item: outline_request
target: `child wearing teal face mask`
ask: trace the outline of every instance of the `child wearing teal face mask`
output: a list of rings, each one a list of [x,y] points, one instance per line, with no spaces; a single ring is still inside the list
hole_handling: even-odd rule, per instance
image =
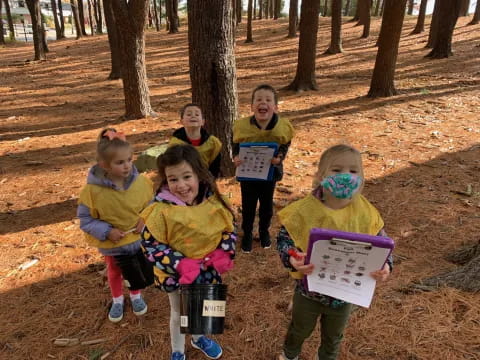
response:
[[[378,211],[361,193],[364,183],[363,167],[360,153],[355,149],[346,145],[336,145],[326,150],[321,156],[314,182],[314,189],[312,193],[282,209],[278,214],[282,226],[277,239],[277,248],[284,266],[291,271],[291,275],[297,282],[293,299],[292,318],[279,360],[297,360],[304,341],[311,335],[320,317],[321,343],[318,349],[317,360],[333,360],[337,358],[344,330],[348,322],[353,305],[322,294],[308,292],[301,280],[304,275],[312,274],[314,264],[304,264],[309,235],[311,228],[322,228],[352,232],[386,236],[383,229],[384,223]],[[377,281],[385,281],[392,270],[392,260],[391,255],[383,268],[370,274]],[[292,248],[298,254],[290,256]]]

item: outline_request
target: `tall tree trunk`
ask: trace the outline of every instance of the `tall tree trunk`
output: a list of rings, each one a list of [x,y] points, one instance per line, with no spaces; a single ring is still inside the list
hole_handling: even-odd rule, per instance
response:
[[[35,55],[34,60],[46,60],[46,55],[45,50],[43,44],[43,40],[44,34],[42,30],[42,25],[40,5],[39,0],[25,0],[31,17],[33,34],[34,50]]]
[[[77,0],[78,6],[78,13],[80,22],[80,26],[82,34],[82,35],[87,36],[85,25],[84,7],[83,0]]]
[[[70,0],[70,2],[72,10],[72,14],[74,22],[76,33],[76,39],[77,39],[81,38],[83,34],[80,26],[80,22],[78,10],[78,6],[76,0]]]
[[[92,0],[85,0],[87,1],[88,13],[91,30],[91,36],[94,36],[95,33],[94,28],[94,22],[92,14]]]
[[[408,0],[407,14],[410,15],[414,14],[413,13],[414,4],[414,0]]]
[[[158,8],[159,18],[159,24],[161,28],[162,25],[162,0],[159,0]]]
[[[480,0],[477,0],[476,6],[473,18],[472,19],[468,24],[469,25],[475,25],[479,23],[480,21]]]
[[[153,1],[154,15],[155,25],[157,33],[159,30],[160,32],[160,26],[158,14],[157,4],[157,0],[151,0]]]
[[[200,105],[205,118],[208,119],[206,125],[207,130],[220,139],[223,143],[222,152],[222,175],[227,176],[233,175],[234,171],[231,155],[232,122],[236,119],[238,106],[236,78],[236,69],[234,51],[234,43],[232,13],[232,9],[228,0],[212,0],[206,1],[188,0],[187,4],[188,14],[188,27],[190,76],[192,87],[192,101]]]
[[[440,8],[440,0],[435,0],[433,12],[430,25],[429,35],[427,43],[425,47],[428,48],[432,48],[435,44],[439,26],[440,20],[439,12]]]
[[[274,17],[274,0],[269,0],[269,15],[270,19],[273,19]]]
[[[117,0],[104,0],[104,11],[108,37],[111,55],[111,71],[107,79],[114,80],[121,78],[121,59],[119,39],[117,31],[117,26],[115,18],[112,7],[112,2]]]
[[[63,13],[62,0],[58,0],[58,4],[57,2],[58,8],[59,17],[60,27],[60,36],[56,38],[58,39],[64,39],[65,37],[65,25]]]
[[[316,81],[315,70],[316,51],[318,27],[319,22],[320,4],[319,0],[303,0],[301,4],[300,32],[297,67],[296,74],[293,82],[285,88],[299,92],[305,90],[318,90],[318,86]]]
[[[347,0],[346,2],[345,9],[343,14],[345,15],[343,16],[348,16],[349,14],[351,2],[351,0]]]
[[[425,22],[426,10],[428,0],[421,0],[421,2],[418,16],[416,25],[414,29],[411,34],[418,34],[424,32],[424,26]]]
[[[237,0],[236,10],[237,12],[236,16],[237,24],[240,24],[242,21],[243,3],[243,1],[241,0]]]
[[[259,20],[262,20],[263,16],[264,2],[264,0],[258,0],[259,8],[259,13],[258,18],[259,16]]]
[[[326,17],[328,12],[328,0],[324,0],[323,13],[323,17]]]
[[[11,14],[9,2],[8,0],[5,0],[5,10],[8,23],[9,33],[9,37],[11,41],[15,41],[15,31],[13,21]]]
[[[148,17],[147,15],[148,23],[148,28],[152,28],[153,26],[153,20],[151,4],[150,2],[150,6],[148,8]]]
[[[371,0],[360,0],[358,1],[359,13],[359,21],[356,25],[363,25],[363,32],[361,38],[368,38],[370,32],[371,16],[370,12],[371,6]]]
[[[41,25],[42,35],[43,33],[42,40],[42,45],[45,53],[48,53],[49,51],[48,45],[47,42],[47,31],[45,27],[46,24],[44,23],[43,18],[41,12],[41,6],[40,9],[40,13]]]
[[[2,16],[2,1],[0,0],[0,45],[5,45],[4,31],[3,22],[2,20],[1,22]]]
[[[166,12],[168,20],[168,29],[170,34],[177,33],[178,33],[179,24],[178,11],[178,0],[166,0]]]
[[[289,27],[288,38],[292,38],[296,37],[297,24],[298,16],[298,0],[290,0],[289,9]]]
[[[440,21],[436,38],[432,51],[425,57],[435,58],[433,59],[446,58],[453,55],[451,48],[453,33],[459,14],[462,0],[435,0],[440,2],[439,15]]]
[[[274,19],[276,20],[280,18],[281,12],[281,0],[274,0],[275,5],[274,12]]]
[[[468,13],[470,4],[470,0],[462,0],[461,5],[459,16],[468,16]]]
[[[385,8],[380,31],[379,44],[375,65],[373,73],[368,97],[389,97],[397,94],[394,84],[394,78],[400,38],[405,14],[406,0],[384,0]]]
[[[253,20],[256,20],[257,18],[257,0],[254,0],[253,5]]]
[[[112,7],[117,29],[117,34],[119,38],[122,72],[121,70],[125,100],[125,106],[126,110],[125,115],[125,119],[136,119],[145,117],[154,114],[150,104],[150,100],[145,63],[145,43],[144,34],[148,9],[148,0],[129,1],[125,0],[112,0]]]
[[[96,22],[96,30],[97,34],[103,34],[103,26],[102,11],[101,0],[94,0],[94,11]]]
[[[342,45],[341,33],[342,19],[342,0],[332,0],[332,9],[331,32],[331,42],[329,47],[325,53],[330,54],[335,54],[343,52]]]
[[[375,7],[374,16],[379,16],[380,4],[382,0],[377,0],[376,3]]]
[[[246,41],[244,42],[248,43],[253,42],[252,29],[252,15],[253,8],[252,10],[253,4],[253,0],[248,0],[247,17],[247,30]]]

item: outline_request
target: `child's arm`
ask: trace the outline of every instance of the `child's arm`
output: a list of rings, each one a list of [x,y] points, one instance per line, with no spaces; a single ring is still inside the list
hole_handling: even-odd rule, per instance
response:
[[[215,177],[213,178],[218,178],[218,177],[220,173],[221,157],[221,155],[220,152],[210,165],[209,168],[210,173]]]
[[[306,275],[310,274],[313,270],[313,264],[304,265],[306,254],[300,251],[296,248],[293,240],[290,236],[286,229],[282,226],[277,237],[277,250],[279,251],[280,257],[282,262],[285,267],[292,271],[299,271]]]
[[[281,144],[279,147],[276,157],[275,156],[272,160],[272,164],[275,165],[279,165],[286,157],[288,151],[291,144],[291,142],[286,143],[288,144]]]
[[[112,225],[104,221],[95,218],[91,216],[91,213],[89,208],[83,204],[79,204],[77,210],[77,216],[80,221],[80,229],[85,232],[93,236],[101,241],[104,241],[108,239],[108,234],[112,231],[113,227]]]
[[[380,270],[375,271],[370,274],[376,281],[386,281],[393,269],[393,257],[391,253],[388,257],[386,262],[382,269]],[[378,236],[388,237],[383,227],[377,235]]]

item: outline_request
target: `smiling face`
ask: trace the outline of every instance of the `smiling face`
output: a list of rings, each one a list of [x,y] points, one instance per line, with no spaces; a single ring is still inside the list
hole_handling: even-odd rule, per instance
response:
[[[265,89],[259,89],[254,93],[251,106],[251,110],[260,126],[265,126],[266,127],[272,118],[274,113],[277,113],[278,109],[275,99],[275,94],[271,90]]]
[[[186,128],[199,128],[203,126],[204,125],[204,121],[201,110],[199,107],[195,106],[188,106],[184,109],[183,114],[181,120],[182,125]]]
[[[191,166],[185,161],[183,161],[177,165],[167,166],[165,169],[165,176],[170,192],[179,199],[191,206],[198,195],[199,189],[199,181],[198,177],[194,172]]]
[[[112,157],[110,161],[102,161],[100,164],[104,169],[112,180],[123,180],[127,179],[130,174],[132,170],[132,149],[128,146],[123,146],[125,147],[120,147],[115,150]]]

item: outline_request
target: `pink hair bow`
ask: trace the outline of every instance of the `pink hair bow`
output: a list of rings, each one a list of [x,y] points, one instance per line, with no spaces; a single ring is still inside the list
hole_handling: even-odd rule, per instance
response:
[[[126,137],[124,133],[122,132],[118,132],[111,130],[109,130],[105,132],[103,136],[108,138],[111,141],[116,138],[117,138],[123,141],[126,141]]]

